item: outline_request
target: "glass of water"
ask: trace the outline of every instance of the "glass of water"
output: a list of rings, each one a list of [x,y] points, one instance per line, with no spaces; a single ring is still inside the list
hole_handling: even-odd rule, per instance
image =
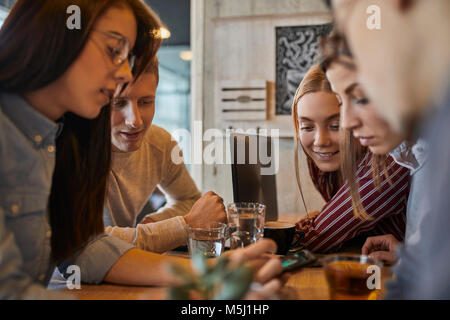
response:
[[[224,252],[225,240],[225,234],[227,229],[227,225],[223,223],[211,223],[211,224],[200,226],[196,226],[194,227],[188,226],[188,248],[190,256],[192,257],[197,254],[200,254],[207,258],[212,258],[220,256]]]
[[[263,238],[264,232],[264,226],[266,206],[259,203],[240,202],[238,203],[232,203],[227,206],[228,229],[230,240],[230,249],[234,249],[247,246]]]

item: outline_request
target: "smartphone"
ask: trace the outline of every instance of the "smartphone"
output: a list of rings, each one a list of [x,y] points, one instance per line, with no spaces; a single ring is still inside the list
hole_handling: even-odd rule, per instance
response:
[[[287,255],[282,258],[282,265],[283,271],[289,271],[302,267],[309,265],[313,263],[317,260],[317,257],[313,255],[310,251],[306,249],[301,249],[303,250],[293,253]]]

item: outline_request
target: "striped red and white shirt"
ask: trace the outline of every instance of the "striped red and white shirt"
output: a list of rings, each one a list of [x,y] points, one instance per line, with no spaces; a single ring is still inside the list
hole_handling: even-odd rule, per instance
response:
[[[392,234],[400,241],[404,238],[406,223],[406,210],[409,191],[409,170],[399,165],[389,156],[386,160],[386,165],[392,185],[384,175],[384,169],[380,173],[381,182],[379,188],[375,187],[372,166],[372,154],[368,152],[360,162],[356,175],[359,185],[359,191],[361,198],[361,202],[367,214],[374,219],[370,220],[360,219],[354,216],[350,192],[350,190],[346,181],[331,199],[314,219],[308,228],[303,241],[303,245],[310,250],[316,252],[326,252],[338,250],[345,242],[363,234],[371,235]],[[296,226],[301,229],[299,220]]]

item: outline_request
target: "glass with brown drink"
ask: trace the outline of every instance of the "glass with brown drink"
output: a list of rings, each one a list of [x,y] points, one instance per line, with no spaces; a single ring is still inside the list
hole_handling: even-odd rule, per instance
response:
[[[379,290],[369,289],[368,280],[372,274],[370,271],[369,267],[375,265],[380,267],[380,265],[366,256],[361,256],[357,255],[353,256],[342,256],[336,255],[326,258],[324,261],[324,269],[329,288],[330,299],[335,300],[370,300],[376,298]]]

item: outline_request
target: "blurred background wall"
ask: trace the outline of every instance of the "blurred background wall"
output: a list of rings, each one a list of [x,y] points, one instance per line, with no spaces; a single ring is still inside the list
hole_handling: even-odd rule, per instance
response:
[[[184,129],[192,132],[195,121],[202,124],[201,133],[210,128],[217,128],[223,131],[228,128],[254,129],[258,128],[279,129],[281,135],[279,140],[280,154],[279,171],[276,176],[278,205],[281,218],[306,211],[301,203],[295,178],[294,163],[293,130],[290,115],[275,115],[276,49],[276,40],[275,31],[277,27],[317,25],[325,24],[331,22],[331,16],[322,1],[311,0],[145,0],[161,18],[165,25],[167,36],[158,54],[160,65],[160,81],[157,92],[155,122],[173,134],[174,130]],[[261,120],[253,120],[225,121],[221,116],[219,93],[218,89],[224,82],[233,84],[252,83],[266,83],[266,97],[267,117]],[[187,165],[197,184],[202,191],[212,190],[224,197],[226,204],[233,201],[232,192],[231,169],[229,164],[204,164]],[[301,160],[301,179],[308,210],[319,209],[323,206],[323,200],[315,190],[308,173],[303,154]],[[0,26],[7,13],[15,0],[0,0]],[[180,141],[186,159],[191,159],[192,153],[191,144],[186,141]],[[207,147],[207,143],[203,143],[198,151]]]
[[[271,109],[275,103],[273,94],[267,94],[268,118],[261,121],[225,122],[220,119],[217,96],[217,88],[223,80],[238,81],[260,79],[268,82],[266,90],[270,91],[276,79],[276,46],[275,27],[280,26],[297,26],[325,24],[331,22],[331,15],[322,1],[312,0],[191,0],[191,45],[193,53],[191,81],[192,105],[191,111],[193,120],[203,120],[203,129],[226,127],[230,126],[241,128],[280,128],[280,169],[276,177],[278,205],[281,218],[295,212],[304,212],[296,184],[294,166],[294,151],[292,121],[289,115],[276,116]],[[226,202],[232,202],[232,185],[229,165],[212,164],[214,165],[193,166],[192,171],[197,183],[205,190],[211,189],[223,196]],[[301,178],[308,209],[320,209],[323,204],[322,198],[316,191],[310,179],[304,158],[302,156]]]

